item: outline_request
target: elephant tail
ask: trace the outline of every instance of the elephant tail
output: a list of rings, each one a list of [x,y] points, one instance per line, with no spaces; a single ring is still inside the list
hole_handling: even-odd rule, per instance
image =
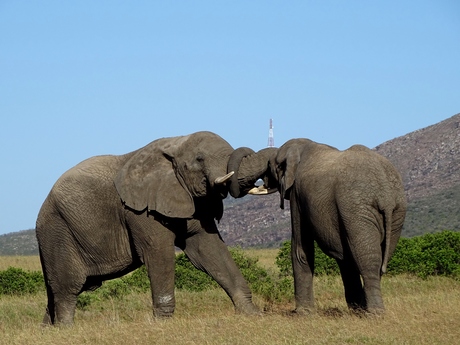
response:
[[[387,208],[385,209],[384,210],[384,230],[385,234],[384,241],[385,241],[384,252],[383,260],[381,270],[381,274],[382,274],[386,273],[389,260],[390,252],[391,241],[392,225],[392,217],[393,209],[391,208]]]

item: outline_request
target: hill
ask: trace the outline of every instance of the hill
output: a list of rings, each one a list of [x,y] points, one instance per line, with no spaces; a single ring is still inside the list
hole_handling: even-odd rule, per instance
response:
[[[0,255],[38,255],[38,246],[37,241],[35,235],[35,229],[30,229],[17,232],[13,232],[8,234],[0,235]]]
[[[409,203],[407,216],[402,236],[409,237],[442,230],[460,230],[460,113],[441,122],[388,141],[374,148],[375,151],[389,159],[401,173]],[[285,210],[279,209],[279,195],[275,193],[267,196],[247,196],[241,199],[224,199],[225,211],[219,226],[222,236],[228,245],[246,247],[278,247],[281,242],[290,238],[290,225],[289,202],[285,204]],[[0,255],[26,255],[38,253],[34,230],[27,230],[0,236]]]
[[[376,147],[376,151],[389,159],[401,173],[409,202],[448,190],[452,187],[460,184],[460,114],[457,115],[436,124],[410,133],[386,142]]]
[[[280,200],[278,192],[265,196],[253,196],[249,195],[229,203],[228,199],[224,200],[225,210],[224,215],[218,227],[224,239],[228,245],[246,247],[256,247],[267,248],[274,247],[278,248],[281,243],[290,237],[290,216],[289,201],[285,202],[285,208],[283,211],[279,206]]]

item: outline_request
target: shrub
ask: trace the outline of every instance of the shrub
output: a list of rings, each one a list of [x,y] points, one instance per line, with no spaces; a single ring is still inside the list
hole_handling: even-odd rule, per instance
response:
[[[339,268],[335,260],[324,254],[315,241],[315,267],[314,269],[315,275],[332,275],[340,273]],[[293,275],[291,253],[291,241],[285,241],[281,246],[277,256],[275,262],[278,267],[280,271],[281,275],[285,277]]]
[[[249,285],[252,292],[262,297],[268,302],[280,301],[291,298],[293,295],[293,287],[292,280],[287,277],[278,277],[272,272],[270,272],[258,264],[258,259],[246,255],[243,250],[236,248],[229,248],[232,256],[237,266],[238,266]]]
[[[123,277],[119,279],[123,280],[128,286],[135,289],[138,291],[144,292],[149,291],[150,287],[150,280],[149,280],[145,265],[144,265],[132,272],[131,274],[123,276]]]
[[[177,289],[185,290],[190,291],[202,291],[213,287],[217,287],[217,284],[210,276],[194,267],[193,265],[184,253],[181,253],[176,256],[175,277],[175,285]]]
[[[76,305],[77,309],[85,310],[94,302],[99,299],[98,295],[95,293],[83,292],[78,296]]]
[[[286,241],[282,243],[275,260],[275,263],[279,269],[280,273],[282,277],[292,276],[293,274],[292,268],[291,251],[291,241]]]
[[[401,238],[389,263],[388,268],[388,272],[393,274],[406,273],[411,273],[423,278],[432,275],[436,275],[451,276],[455,278],[460,278],[460,232],[444,231],[433,234],[427,234],[409,239]]]
[[[229,248],[232,257],[248,284],[252,292],[259,295],[269,302],[278,301],[285,298],[293,294],[292,281],[282,278],[276,277],[258,264],[258,259],[246,255],[242,249],[238,248]],[[182,253],[176,256],[176,271],[175,282],[176,288],[189,291],[202,291],[206,289],[218,287],[218,285],[210,276],[194,267],[185,254]]]
[[[103,282],[102,286],[93,292],[84,292],[79,295],[77,301],[77,308],[81,309],[85,309],[94,302],[110,299],[120,299],[133,292],[144,292],[150,290],[150,282],[144,265],[129,274],[116,279]]]
[[[432,275],[438,275],[449,276],[460,280],[460,232],[445,231],[433,234],[426,234],[421,236],[410,238],[400,238],[394,253],[388,265],[388,274],[398,274],[405,273],[414,274],[421,278],[425,278]],[[330,274],[336,274],[340,273],[338,266],[334,260],[323,253],[315,243],[315,275]],[[280,270],[282,276],[292,276],[291,251],[291,241],[286,241],[282,245],[276,259],[276,263]]]
[[[44,281],[43,276],[41,272],[28,272],[23,270],[19,268],[9,267],[8,269],[0,272],[0,295],[4,294],[11,295],[18,295],[35,293],[44,288]]]

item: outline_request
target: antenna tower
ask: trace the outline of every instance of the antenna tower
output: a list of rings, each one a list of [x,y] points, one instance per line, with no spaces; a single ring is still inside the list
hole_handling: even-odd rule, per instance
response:
[[[269,128],[269,132],[268,143],[268,147],[274,147],[274,142],[273,127],[272,120],[270,117]]]

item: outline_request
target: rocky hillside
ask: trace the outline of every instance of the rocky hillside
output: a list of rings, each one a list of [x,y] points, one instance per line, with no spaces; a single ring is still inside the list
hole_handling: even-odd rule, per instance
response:
[[[0,255],[38,255],[38,246],[37,241],[35,235],[35,229],[27,230],[0,235]]]
[[[406,192],[409,202],[416,199],[426,197],[460,184],[460,113],[450,118],[439,123],[410,133],[406,135],[386,142],[376,147],[376,151],[389,159],[395,165],[402,175]]]
[[[284,241],[290,237],[290,217],[289,202],[285,201],[285,209],[280,209],[279,205],[280,201],[278,192],[265,196],[254,196],[248,195],[241,199],[226,199],[224,203],[225,207],[224,215],[218,227],[226,243],[233,246],[250,247],[277,247]]]
[[[444,121],[383,143],[374,149],[387,158],[398,168],[402,175],[409,204],[403,235],[407,237],[446,229],[460,231],[460,113]],[[285,210],[279,209],[279,195],[275,193],[267,196],[247,196],[241,199],[226,198],[224,216],[219,225],[222,236],[228,245],[246,247],[278,247],[281,242],[290,238],[290,225],[289,202],[285,203]],[[33,229],[0,236],[0,255],[20,254],[25,255],[38,253]]]

